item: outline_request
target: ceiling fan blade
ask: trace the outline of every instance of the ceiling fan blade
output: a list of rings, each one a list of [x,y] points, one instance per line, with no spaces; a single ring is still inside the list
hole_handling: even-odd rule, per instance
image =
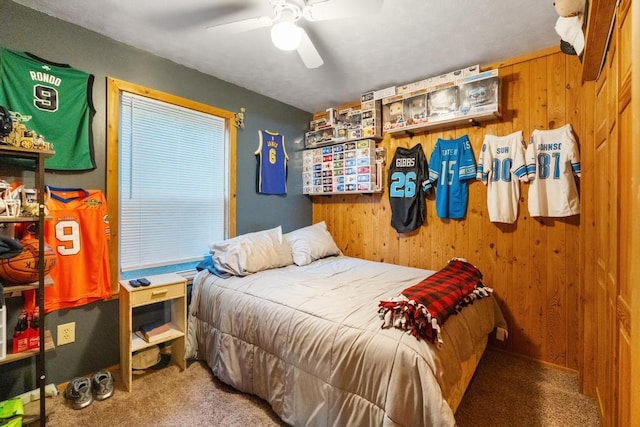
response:
[[[310,21],[317,21],[337,19],[374,14],[378,12],[382,6],[383,0],[321,0],[317,1],[310,1],[303,7],[303,14],[306,19]]]
[[[214,25],[207,27],[207,31],[219,31],[228,34],[236,34],[242,32],[249,31],[270,26],[273,20],[268,17],[262,16],[260,17],[252,18],[220,24]]]
[[[302,38],[299,46],[297,49],[298,54],[307,68],[311,69],[319,67],[324,63],[321,57],[313,43],[304,29],[301,28]]]
[[[231,4],[199,6],[195,5],[191,7],[181,7],[179,11],[172,13],[171,19],[167,19],[167,9],[158,7],[148,11],[146,15],[151,23],[166,30],[173,31],[181,31],[193,28],[203,28],[212,23],[212,17],[225,16],[232,16],[241,13],[246,13],[247,5],[237,3]]]

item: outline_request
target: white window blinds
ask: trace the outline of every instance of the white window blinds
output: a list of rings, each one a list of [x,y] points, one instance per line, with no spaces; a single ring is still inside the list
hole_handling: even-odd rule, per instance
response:
[[[120,190],[119,218],[120,242],[120,270],[125,271],[177,264],[200,260],[208,251],[210,242],[224,239],[228,180],[227,144],[225,122],[223,118],[122,91],[120,101],[120,128],[119,132]]]

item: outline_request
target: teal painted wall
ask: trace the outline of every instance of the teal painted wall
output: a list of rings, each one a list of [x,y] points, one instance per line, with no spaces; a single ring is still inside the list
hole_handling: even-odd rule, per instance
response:
[[[310,224],[312,217],[310,199],[302,194],[301,180],[303,137],[312,114],[237,86],[139,50],[69,23],[64,22],[7,0],[0,0],[0,46],[16,50],[26,51],[51,61],[69,64],[73,67],[94,74],[93,98],[96,111],[93,124],[97,169],[82,173],[47,173],[46,182],[52,186],[96,188],[104,190],[106,186],[106,77],[109,76],[232,111],[246,107],[245,129],[239,129],[237,136],[237,234],[244,233],[282,225],[284,232]],[[90,304],[79,308],[54,312],[46,316],[46,327],[51,330],[55,338],[57,324],[76,321],[76,342],[46,353],[47,383],[61,383],[79,375],[85,375],[102,368],[118,364],[118,300]],[[258,145],[258,132],[261,128],[285,134],[286,147],[289,157],[288,194],[284,196],[266,196],[255,193],[256,160],[253,153]],[[35,358],[0,366],[0,400],[36,388]],[[9,310],[8,329],[12,330],[18,311],[22,304],[21,298],[11,298],[8,303]],[[186,191],[198,191],[187,187]]]

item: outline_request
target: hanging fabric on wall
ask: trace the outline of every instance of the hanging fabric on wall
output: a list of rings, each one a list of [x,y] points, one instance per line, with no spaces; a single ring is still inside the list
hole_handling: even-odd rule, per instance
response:
[[[483,144],[478,160],[477,171],[477,179],[487,185],[487,203],[490,221],[511,224],[515,222],[518,214],[518,204],[520,196],[519,181],[527,181],[525,158],[525,147],[522,131],[517,131],[505,136],[486,135]]]
[[[428,175],[428,165],[421,144],[418,144],[411,148],[397,147],[388,172],[389,200],[392,213],[391,224],[399,233],[409,232],[417,229],[422,225],[426,216],[426,196],[431,188]]]
[[[535,129],[532,133],[529,144],[526,150],[526,158],[528,178],[531,182],[528,195],[528,206],[530,215],[536,217],[564,217],[579,214],[580,210],[579,196],[574,176],[580,177],[581,167],[578,146],[572,132],[571,124],[566,124],[559,128],[551,130],[543,130]]]
[[[255,153],[257,159],[256,190],[258,193],[267,194],[282,195],[287,193],[286,183],[287,175],[287,164],[288,158],[285,147],[284,136],[278,133],[265,130],[258,131],[259,137],[259,145]]]
[[[109,298],[111,294],[108,242],[110,235],[106,198],[100,190],[69,189],[49,187],[51,196],[46,205],[52,218],[45,226],[45,240],[55,251],[57,256],[56,267],[50,272],[54,282],[53,286],[45,288],[45,309],[47,313],[53,310],[79,306],[96,300]]]
[[[73,68],[66,64],[58,64],[44,60],[28,53],[0,49],[0,104],[5,106],[12,112],[13,120],[18,121],[35,134],[42,135],[45,141],[52,143],[56,154],[45,161],[45,168],[51,170],[90,170],[95,168],[91,128],[91,123],[94,112],[92,98],[93,75]]]
[[[466,213],[468,194],[468,180],[476,178],[476,168],[475,159],[469,139],[466,134],[456,139],[447,140],[439,138],[434,148],[429,161],[429,179],[436,187],[436,210],[439,217],[457,219],[463,218]]]
[[[106,198],[100,190],[87,190],[76,188],[62,188],[48,187],[50,197],[46,204],[51,219],[45,222],[45,242],[52,247],[56,255],[55,267],[49,272],[54,284],[45,288],[45,313],[57,310],[82,306],[92,302],[109,298],[111,294],[108,242],[110,235]]]

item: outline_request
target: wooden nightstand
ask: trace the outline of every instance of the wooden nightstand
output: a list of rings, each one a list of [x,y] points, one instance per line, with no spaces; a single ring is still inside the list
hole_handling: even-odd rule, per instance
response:
[[[172,362],[178,365],[183,371],[186,367],[185,354],[186,313],[186,279],[174,273],[146,277],[152,283],[148,286],[132,287],[127,280],[120,280],[119,302],[120,340],[120,368],[122,380],[127,391],[131,391],[132,381],[132,354],[137,351],[164,342],[171,342],[171,348]],[[150,343],[137,336],[132,329],[133,308],[139,307],[162,302],[171,301],[171,323],[172,333],[160,341]]]

